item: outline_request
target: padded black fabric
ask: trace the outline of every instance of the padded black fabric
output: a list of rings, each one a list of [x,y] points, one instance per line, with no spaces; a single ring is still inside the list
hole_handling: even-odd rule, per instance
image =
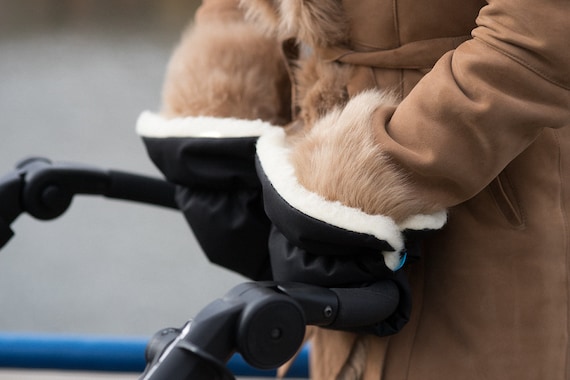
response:
[[[251,190],[215,191],[177,186],[176,200],[199,243],[210,261],[254,280],[272,280],[268,249],[268,239],[270,223],[263,210],[261,191]]]
[[[272,280],[267,244],[270,226],[270,222],[264,212],[261,188],[255,169],[255,147],[256,137],[236,138],[204,138],[188,137],[166,138],[146,138],[142,138],[152,160],[168,180],[176,184],[176,202],[183,213],[201,247],[210,261],[254,280]]]
[[[320,255],[349,255],[353,256],[368,255],[376,255],[381,257],[380,251],[395,251],[386,241],[380,240],[372,235],[347,230],[327,223],[307,215],[291,206],[288,202],[283,199],[273,186],[263,171],[258,159],[256,165],[258,173],[263,189],[264,204],[266,213],[278,230],[286,236],[289,241],[298,246]]]
[[[274,224],[271,229],[269,240],[269,250],[271,257],[271,263],[274,279],[280,281],[289,281],[307,283],[328,287],[339,286],[352,286],[364,283],[377,281],[381,279],[388,279],[393,277],[393,272],[386,267],[381,253],[362,255],[351,255],[348,250],[345,255],[322,255],[313,253],[292,243]]]
[[[311,217],[299,211],[286,202],[274,188],[265,174],[258,159],[255,164],[263,187],[265,211],[272,223],[269,239],[269,249],[274,280],[308,283],[328,287],[359,287],[379,281],[393,281],[399,289],[399,302],[395,312],[382,322],[350,329],[352,331],[383,336],[395,334],[408,322],[411,310],[411,296],[407,278],[402,271],[393,272],[385,265],[382,251],[393,251],[392,247],[385,241],[380,240],[371,235],[345,230]]]
[[[295,281],[330,287],[359,287],[379,281],[390,281],[395,283],[400,293],[399,303],[395,312],[384,321],[368,326],[355,327],[350,330],[379,335],[389,335],[398,332],[408,320],[411,307],[410,295],[406,277],[401,270],[395,273],[386,267],[381,251],[394,251],[389,244],[371,235],[349,231],[310,217],[289,205],[273,188],[255,157],[256,137],[240,138],[212,138],[178,137],[174,138],[143,138],[151,159],[163,173],[168,180],[176,184],[176,201],[200,244],[210,261],[255,280]]]
[[[260,184],[255,169],[255,144],[258,137],[218,138],[186,137],[155,138],[142,137],[150,158],[170,182],[186,186],[197,186],[205,188],[225,190],[240,188],[259,188]]]

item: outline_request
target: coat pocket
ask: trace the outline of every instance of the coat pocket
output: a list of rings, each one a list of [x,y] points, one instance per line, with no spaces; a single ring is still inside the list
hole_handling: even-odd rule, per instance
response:
[[[524,213],[521,206],[512,183],[509,178],[507,173],[504,171],[499,174],[499,176],[493,180],[489,186],[489,188],[495,203],[498,209],[512,227],[519,229],[525,228],[525,220]]]

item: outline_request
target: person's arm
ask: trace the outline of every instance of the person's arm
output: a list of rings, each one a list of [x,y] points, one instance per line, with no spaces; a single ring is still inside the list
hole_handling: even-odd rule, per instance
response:
[[[326,117],[309,132],[309,138],[297,145],[292,156],[300,182],[309,189],[327,197],[374,214],[383,214],[402,220],[415,213],[427,213],[448,208],[472,197],[488,184],[507,164],[532,143],[544,128],[559,128],[570,125],[570,45],[568,41],[570,26],[570,1],[552,0],[538,3],[528,0],[491,0],[480,12],[472,38],[441,58],[434,68],[398,106],[384,105],[377,94],[364,94],[352,100],[337,118]],[[334,185],[339,177],[344,178],[340,185]],[[357,135],[358,139],[347,137]]]
[[[278,125],[288,122],[290,110],[290,84],[277,39],[261,30],[246,19],[245,11],[241,9],[237,0],[205,0],[196,13],[193,23],[184,34],[169,63],[163,89],[163,105],[161,113],[167,118],[203,115],[204,116],[227,117],[252,120],[259,119]]]
[[[196,14],[194,23],[184,35],[169,63],[164,84],[162,109],[160,114],[144,112],[139,119],[137,129],[144,141],[150,157],[167,179],[177,185],[176,200],[200,245],[211,261],[253,279],[264,280],[271,278],[267,245],[270,223],[264,212],[260,184],[256,174],[254,160],[256,140],[265,131],[288,122],[290,110],[290,84],[276,38],[265,34],[248,22],[238,0],[205,0]]]

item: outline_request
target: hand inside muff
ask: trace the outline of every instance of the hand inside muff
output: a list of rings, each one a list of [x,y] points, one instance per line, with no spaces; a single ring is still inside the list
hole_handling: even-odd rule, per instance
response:
[[[383,323],[373,326],[363,326],[359,330],[381,335],[388,335],[397,332],[408,321],[411,304],[411,300],[406,275],[400,270],[409,257],[420,255],[416,250],[407,250],[406,237],[441,228],[446,222],[446,212],[429,215],[416,215],[399,225],[389,216],[365,214],[362,210],[345,206],[339,202],[328,201],[319,195],[304,188],[297,180],[294,169],[288,159],[290,150],[285,134],[282,130],[273,130],[263,135],[257,142],[257,170],[263,189],[265,211],[272,223],[269,239],[269,247],[273,277],[276,281],[295,281],[330,287],[360,287],[377,281],[394,281],[400,290],[400,303],[395,313]],[[408,247],[418,246],[409,241]]]
[[[207,117],[189,117],[170,119],[146,111],[140,116],[137,126],[138,133],[142,137],[150,157],[154,163],[169,181],[176,184],[176,201],[201,247],[211,262],[255,280],[268,280],[272,278],[267,247],[271,224],[264,211],[261,186],[255,168],[255,144],[260,135],[275,127],[263,121]]]

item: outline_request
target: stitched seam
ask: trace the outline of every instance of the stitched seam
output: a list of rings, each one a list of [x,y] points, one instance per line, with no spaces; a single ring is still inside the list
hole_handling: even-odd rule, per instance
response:
[[[520,227],[524,227],[523,223],[519,225],[520,224],[513,223],[512,218],[509,216],[507,211],[504,211],[503,207],[508,207],[509,199],[505,193],[504,189],[500,182],[500,180],[497,176],[493,181],[488,187],[487,189],[493,201],[495,208],[499,214],[500,217],[506,221],[508,225],[514,228]],[[495,189],[496,186],[499,189]],[[504,206],[504,204],[508,204]]]
[[[509,168],[507,168],[496,177],[496,186],[499,187],[498,195],[494,189],[492,184],[490,187],[491,193],[501,213],[512,227],[519,229],[525,228],[527,219],[526,213],[520,201],[518,191],[513,184],[507,172]],[[503,210],[503,206],[508,208],[520,222],[514,220],[509,215],[508,211]]]
[[[397,39],[397,46],[400,47],[401,45],[401,39],[399,25],[399,21],[398,2],[397,0],[393,0],[393,10],[394,26]],[[404,94],[403,75],[403,67],[399,69],[399,74],[400,82],[398,88],[399,86],[399,97],[402,98]]]
[[[397,0],[393,0],[392,4],[393,10],[394,28],[397,38],[397,46],[401,46],[401,39],[399,27],[399,17],[398,10],[397,6],[398,2]]]
[[[521,65],[551,83],[566,90],[570,90],[570,86],[566,85],[551,77],[551,76],[518,57],[504,50],[477,37],[474,37],[474,39],[479,41],[487,46],[492,49],[507,57]]]
[[[520,201],[519,191],[518,190],[513,184],[507,172],[504,173],[505,180],[513,194],[511,201],[513,204],[521,219],[522,225],[519,227],[525,227],[526,225],[527,219],[526,212]]]
[[[567,283],[566,287],[567,295],[567,324],[566,339],[568,339],[570,328],[570,293],[568,290],[570,285],[569,271],[568,269],[570,265],[569,260],[568,232],[568,222],[565,210],[566,203],[564,197],[564,186],[562,172],[563,174],[561,147],[558,131],[554,131],[554,135],[556,139],[556,143],[558,148],[558,174],[560,186],[560,195],[559,193],[561,208],[561,212],[564,228],[564,243],[565,245],[564,250],[566,254],[566,279]],[[566,370],[565,373],[569,374],[570,360],[570,350],[569,343],[567,340],[566,347],[566,361],[565,366]]]

